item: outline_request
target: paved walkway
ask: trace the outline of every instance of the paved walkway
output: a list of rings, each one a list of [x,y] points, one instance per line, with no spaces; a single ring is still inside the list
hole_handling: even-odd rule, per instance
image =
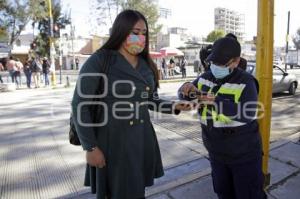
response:
[[[84,153],[80,147],[71,146],[68,142],[68,129],[69,105],[72,93],[65,89],[42,89],[38,93],[34,90],[19,91],[7,94],[0,94],[1,101],[0,108],[0,198],[6,199],[59,198],[93,198],[88,189],[82,186],[85,164]],[[162,153],[163,161],[166,172],[165,176],[157,180],[155,185],[147,189],[147,196],[151,199],[198,199],[217,198],[213,192],[210,175],[210,166],[207,157],[207,152],[203,147],[201,138],[191,133],[190,129],[185,126],[182,117],[180,123],[174,118],[174,123],[182,124],[181,133],[174,133],[173,129],[180,126],[161,125],[158,120],[154,120]],[[268,191],[273,198],[280,199],[297,199],[300,194],[300,143],[298,142],[300,133],[273,143],[270,155],[270,170],[272,177],[271,185]]]

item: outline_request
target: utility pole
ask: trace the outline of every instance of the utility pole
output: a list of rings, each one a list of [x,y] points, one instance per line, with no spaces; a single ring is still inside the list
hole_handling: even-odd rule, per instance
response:
[[[288,11],[288,17],[287,28],[286,43],[286,50],[285,65],[285,73],[287,70],[287,60],[288,52],[289,40],[289,36],[290,22],[290,11]]]
[[[269,149],[270,131],[271,116],[272,100],[272,90],[273,68],[273,50],[274,28],[274,0],[258,0],[258,20],[257,37],[256,72],[256,76],[259,82],[260,89],[259,96],[258,101],[262,104],[258,106],[259,125],[259,129],[261,134],[263,149],[263,162],[262,169],[265,177],[264,184],[265,187],[270,184],[270,174],[268,171]]]
[[[74,50],[74,46],[75,30],[75,26],[73,26],[72,19],[72,10],[70,10],[70,23],[71,21],[70,26],[70,34],[71,40],[72,56],[72,65],[71,69],[74,69],[75,67],[75,59]]]
[[[72,69],[75,69],[76,68],[75,64],[75,60],[74,47],[74,43],[75,33],[74,35],[75,28],[72,24],[71,22],[71,39],[72,53],[72,67],[73,65]]]
[[[50,38],[49,36],[50,42],[50,58],[51,66],[50,68],[52,76],[51,77],[51,82],[52,86],[56,86],[56,82],[55,65],[55,58],[54,60],[55,51],[53,39],[53,24],[52,7],[52,0],[48,0],[49,15],[50,21]]]
[[[62,38],[61,31],[60,31],[59,46],[59,68],[60,66],[59,70],[59,74],[60,78],[59,76],[60,82],[61,85],[62,83],[62,55],[63,57],[62,52],[63,52],[62,49]]]

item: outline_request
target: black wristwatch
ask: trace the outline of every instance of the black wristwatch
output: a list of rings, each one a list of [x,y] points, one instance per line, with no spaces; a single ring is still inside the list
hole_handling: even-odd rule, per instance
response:
[[[90,152],[91,152],[95,150],[96,148],[97,147],[94,147],[90,148],[85,151]]]

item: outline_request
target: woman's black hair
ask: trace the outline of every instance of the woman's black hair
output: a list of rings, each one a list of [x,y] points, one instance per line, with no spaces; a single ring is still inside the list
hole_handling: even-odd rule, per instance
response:
[[[110,36],[108,40],[100,49],[119,50],[122,44],[126,39],[127,37],[132,31],[135,25],[139,20],[143,20],[145,22],[147,31],[146,32],[146,41],[144,50],[140,53],[140,55],[149,65],[154,74],[155,78],[156,85],[159,86],[157,65],[156,67],[156,65],[151,58],[149,52],[149,35],[148,24],[146,18],[139,12],[135,10],[125,10],[120,13],[119,13],[114,22],[112,27]]]

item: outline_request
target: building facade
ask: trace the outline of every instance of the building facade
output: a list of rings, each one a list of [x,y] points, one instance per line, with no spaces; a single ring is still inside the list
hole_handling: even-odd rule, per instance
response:
[[[229,33],[233,33],[234,34],[238,37],[239,41],[243,41],[244,37],[245,27],[244,29],[245,22],[245,18],[244,14],[239,13],[235,11],[224,8],[223,8],[217,7],[219,8],[215,8],[214,13],[215,17],[214,22],[215,26],[215,30],[222,30],[226,33],[225,34]]]
[[[160,51],[158,50],[164,47],[173,47],[177,48],[180,47],[185,46],[185,42],[188,41],[188,35],[186,34],[186,30],[185,28],[177,27],[173,27],[169,28],[167,33],[166,34],[160,33],[158,33],[157,38],[157,49],[155,50]]]

